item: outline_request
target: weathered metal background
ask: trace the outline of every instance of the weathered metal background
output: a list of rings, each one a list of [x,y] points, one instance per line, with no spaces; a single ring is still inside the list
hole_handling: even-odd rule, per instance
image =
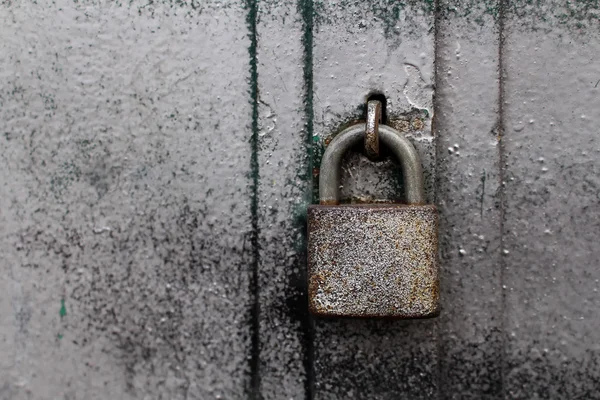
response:
[[[401,399],[600,399],[600,269],[600,134],[600,5],[596,0],[398,1],[244,0],[46,1],[1,1],[0,6],[0,266],[0,399]],[[366,100],[371,94],[386,98],[386,122],[410,137],[424,161],[427,200],[439,206],[442,314],[433,321],[314,320],[306,313],[306,207],[317,198],[318,164],[326,143],[345,126],[364,117]],[[402,179],[391,156],[375,163],[355,152],[344,160],[342,196],[348,201],[401,198]]]

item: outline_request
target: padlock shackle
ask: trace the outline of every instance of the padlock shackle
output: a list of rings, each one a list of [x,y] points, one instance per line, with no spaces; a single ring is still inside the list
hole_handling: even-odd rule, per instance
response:
[[[359,124],[350,127],[338,134],[328,145],[321,161],[319,180],[319,199],[321,205],[334,205],[339,204],[339,192],[341,161],[343,156],[351,147],[364,140],[365,124]],[[413,144],[399,132],[388,126],[379,125],[379,140],[390,149],[400,162],[404,180],[406,203],[412,205],[425,204],[423,173],[419,156]]]

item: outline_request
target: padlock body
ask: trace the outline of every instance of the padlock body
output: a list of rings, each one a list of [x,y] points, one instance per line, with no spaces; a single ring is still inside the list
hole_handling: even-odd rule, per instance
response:
[[[432,205],[374,204],[360,205],[313,205],[308,207],[308,277],[309,309],[314,314],[325,316],[371,317],[424,318],[437,316],[440,310],[437,223],[437,209]]]

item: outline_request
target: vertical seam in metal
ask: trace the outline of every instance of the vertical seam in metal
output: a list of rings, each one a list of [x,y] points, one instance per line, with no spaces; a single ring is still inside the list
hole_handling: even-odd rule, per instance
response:
[[[305,141],[307,156],[306,186],[308,203],[312,203],[313,184],[312,180],[313,160],[313,146],[312,148],[314,128],[313,121],[314,117],[313,100],[313,33],[314,13],[313,0],[298,0],[299,7],[303,25],[303,35],[302,39],[303,51],[303,64],[304,96],[303,97],[305,125],[306,134]],[[314,327],[313,320],[307,311],[306,318],[303,322],[306,348],[304,350],[304,364],[306,376],[305,385],[305,400],[311,400],[314,398],[314,386],[315,382],[314,363]]]
[[[251,199],[250,203],[251,219],[251,271],[249,283],[249,291],[252,295],[251,316],[250,381],[249,398],[260,399],[260,344],[259,340],[260,326],[260,312],[258,270],[260,263],[259,238],[260,232],[258,212],[258,194],[259,182],[258,141],[259,130],[258,125],[258,87],[257,52],[257,0],[245,0],[247,12],[246,20],[249,32],[250,44],[249,49],[250,91],[252,108],[250,145],[251,149],[250,167],[251,173]]]
[[[506,194],[505,180],[506,158],[504,143],[505,131],[504,98],[505,92],[505,83],[504,79],[505,73],[504,53],[505,31],[505,21],[507,4],[507,0],[499,0],[498,15],[498,108],[498,153],[500,189],[499,191],[500,209],[499,233],[500,235],[500,258],[499,262],[500,270],[500,275],[501,311],[502,312],[501,325],[501,346],[502,346],[500,358],[501,366],[500,370],[501,392],[502,399],[506,398],[507,346],[507,340],[506,328],[507,324],[506,305],[506,292],[503,288],[505,284],[506,256],[504,258],[504,244],[505,229],[504,224],[505,220]]]
[[[434,79],[436,91],[440,87],[438,80],[440,75],[438,71],[439,64],[437,60],[441,57],[439,53],[438,39],[440,34],[439,27],[441,12],[440,0],[434,0],[434,69],[435,75]],[[436,343],[437,359],[437,399],[443,400],[443,393],[442,386],[444,382],[443,375],[443,369],[442,352],[444,351],[443,344],[443,340],[441,332],[439,319],[436,321],[437,337]],[[438,161],[438,156],[441,150],[438,136],[436,130],[437,103],[435,100],[435,90],[433,96],[434,111],[432,123],[432,132],[433,136],[435,153],[434,170],[434,203],[436,203],[438,198],[438,172],[439,168]]]

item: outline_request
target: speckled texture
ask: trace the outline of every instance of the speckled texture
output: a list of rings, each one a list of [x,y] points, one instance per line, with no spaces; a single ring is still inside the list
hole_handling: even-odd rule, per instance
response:
[[[0,355],[0,399],[245,399],[253,396],[268,399],[599,399],[598,226],[599,2],[527,0],[301,1],[138,0],[128,1],[0,1]],[[388,96],[388,124],[409,136],[423,157],[428,200],[440,209],[441,316],[426,320],[318,319],[307,321],[305,218],[311,184],[310,168],[330,135],[365,115],[364,102],[371,90]],[[353,151],[343,161],[341,194],[345,200],[402,200],[402,180],[391,156],[376,163]],[[435,80],[435,119],[431,110]]]
[[[250,384],[252,290],[249,277],[253,261],[248,234],[251,230],[250,179],[251,98],[248,89],[249,71],[247,13],[242,4],[203,2],[202,9],[176,2],[109,2],[61,1],[3,2],[0,8],[0,217],[3,322],[0,332],[0,399],[244,399]]]
[[[304,219],[310,175],[308,174],[306,116],[303,104],[307,89],[304,84],[304,51],[303,38],[304,26],[300,17],[301,11],[296,2],[262,1],[258,3],[259,9],[257,29],[259,35],[257,53],[259,74],[258,79],[259,108],[258,117],[258,158],[260,173],[260,184],[258,188],[259,255],[258,272],[259,324],[260,332],[259,337],[258,392],[262,400],[292,399],[297,400],[305,399],[309,390],[308,376],[310,372],[308,353],[310,346],[308,312],[306,305],[306,269],[305,226]]]
[[[600,247],[597,242],[600,235],[600,38],[597,1],[566,2],[554,0],[541,2],[528,17],[534,17],[538,29],[532,30],[520,13],[507,13],[504,47],[504,108],[505,192],[503,238],[504,295],[505,299],[504,318],[506,341],[505,396],[512,399],[598,399],[600,376]],[[523,11],[535,8],[527,5]]]
[[[441,399],[469,400],[502,399],[503,350],[502,315],[502,267],[501,228],[499,138],[501,128],[498,112],[500,99],[499,92],[499,23],[489,11],[495,8],[494,2],[449,1],[440,1],[441,8],[454,10],[438,20],[437,48],[436,115],[436,136],[438,141],[437,202],[440,215],[439,227],[442,311],[438,321],[439,331]]]
[[[393,317],[412,318],[437,316],[439,310],[439,282],[437,224],[437,212],[434,206],[382,205],[360,205],[320,206],[308,207],[308,263],[309,307],[313,313],[325,316]]]

